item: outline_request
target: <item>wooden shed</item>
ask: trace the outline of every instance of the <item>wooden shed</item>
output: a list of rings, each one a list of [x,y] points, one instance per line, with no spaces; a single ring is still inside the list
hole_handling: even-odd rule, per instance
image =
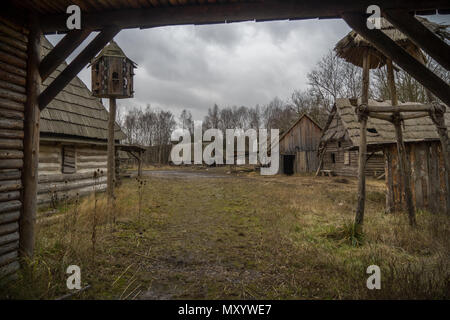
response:
[[[95,183],[97,190],[104,190],[106,186],[107,158],[108,113],[99,99],[92,96],[91,92],[79,78],[75,77],[41,113],[40,126],[40,132],[38,192],[38,204],[44,204],[64,196],[72,197],[77,194],[84,195],[92,192]],[[43,84],[44,88],[67,66],[63,63]],[[42,40],[42,55],[46,55],[53,47],[44,36]],[[116,143],[127,137],[116,123]],[[103,174],[95,179],[93,173],[97,170],[101,170]]]
[[[318,155],[318,148],[322,132],[321,126],[307,114],[303,114],[299,118],[287,131],[283,133],[279,140],[280,162],[280,173],[291,174],[309,172],[315,172],[319,164]]]
[[[356,177],[358,172],[359,127],[354,108],[351,104],[349,99],[337,99],[326,124],[320,142],[320,153],[321,169],[329,171],[335,175],[344,176],[352,176]],[[366,175],[375,176],[381,175],[384,171],[384,160],[383,153],[379,150],[370,150],[366,167]],[[376,129],[372,126],[368,125],[367,133],[368,139],[378,134]],[[377,103],[370,99],[369,103]]]
[[[435,126],[429,116],[420,118],[405,120],[403,126],[403,134],[405,146],[412,171],[411,184],[414,204],[417,209],[426,209],[432,212],[446,212],[445,197],[447,191],[441,144]],[[398,156],[394,126],[390,122],[370,117],[367,126],[368,173],[371,174],[376,167],[377,174],[384,171],[386,186],[386,211],[388,212],[402,209],[405,204],[402,181],[398,164]],[[329,116],[335,121],[326,129],[322,138],[322,145],[325,151],[325,157],[336,150],[336,142],[345,142],[344,152],[357,153],[350,156],[350,162],[354,168],[355,175],[357,171],[357,156],[359,141],[359,129],[357,116],[354,107],[349,99],[337,99],[336,106],[333,111],[334,115]],[[370,105],[379,106],[391,106],[391,101],[369,101]],[[450,130],[450,114],[447,110],[445,114],[446,127]],[[323,145],[323,141],[332,143],[332,148]],[[411,105],[416,103],[406,102],[398,105]],[[371,160],[374,154],[378,155],[375,160]],[[330,166],[325,161],[324,167]]]

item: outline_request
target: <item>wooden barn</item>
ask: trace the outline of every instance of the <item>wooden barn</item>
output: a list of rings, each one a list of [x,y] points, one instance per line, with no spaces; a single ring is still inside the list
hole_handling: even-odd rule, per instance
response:
[[[303,114],[299,118],[287,131],[283,133],[279,140],[280,166],[279,172],[290,175],[290,174],[310,172],[315,172],[319,164],[318,153],[318,148],[322,132],[321,126],[307,114]]]
[[[351,105],[349,99],[337,99],[326,124],[320,142],[320,155],[321,169],[332,174],[342,176],[351,176],[356,177],[358,173],[358,160],[359,128],[354,109]],[[372,150],[369,154],[366,169],[366,175],[373,176],[378,176],[384,173],[384,160],[383,153],[379,150]],[[368,126],[367,134],[368,139],[378,134],[374,127]],[[370,100],[370,104],[376,104],[377,102]]]
[[[81,196],[92,192],[95,183],[97,190],[106,190],[107,155],[108,113],[99,99],[92,96],[91,92],[79,78],[75,77],[40,114],[40,140],[38,173],[38,204],[43,204],[60,199],[64,196],[74,197],[77,193]],[[44,88],[55,79],[66,66],[64,62],[43,84]],[[44,36],[41,41],[44,56],[51,50],[52,46]],[[116,123],[116,143],[127,137]],[[102,176],[94,178],[94,173],[98,170],[102,171]]]
[[[445,169],[443,161],[442,148],[436,127],[429,116],[420,118],[404,120],[403,129],[403,137],[412,173],[411,182],[413,201],[416,209],[426,209],[432,212],[446,212],[446,198],[449,188],[446,184]],[[368,174],[375,172],[385,174],[386,188],[386,212],[401,210],[405,204],[405,200],[400,173],[394,125],[387,121],[369,117],[367,126]],[[336,114],[331,116],[336,124],[330,124],[329,128],[324,132],[324,138],[333,143],[331,148],[325,147],[325,158],[332,152],[336,152],[336,143],[341,141],[342,152],[349,152],[351,165],[356,176],[358,166],[357,157],[359,138],[359,128],[357,116],[354,107],[349,99],[336,99]],[[378,102],[369,100],[370,105],[377,106],[391,106],[391,101]],[[446,127],[450,130],[450,112],[446,111],[445,116]],[[407,102],[398,105],[412,105],[416,103]],[[342,165],[342,156],[337,157]],[[376,154],[376,161],[370,159]],[[324,167],[329,167],[326,161]],[[338,129],[334,129],[337,125]]]

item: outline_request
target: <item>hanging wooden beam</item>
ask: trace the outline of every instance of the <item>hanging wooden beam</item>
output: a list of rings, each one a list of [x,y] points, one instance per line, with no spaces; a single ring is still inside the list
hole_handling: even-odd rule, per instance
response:
[[[108,27],[98,34],[94,40],[70,63],[58,76],[41,94],[39,98],[39,107],[41,111],[48,105],[67,84],[87,65],[104,46],[121,30],[116,27]]]
[[[419,112],[421,113],[415,113],[401,116],[402,120],[406,120],[411,119],[421,118],[429,116],[429,113],[423,112]]]
[[[368,115],[370,117],[378,119],[387,121],[392,122],[392,115],[389,115],[378,113],[369,112]]]
[[[429,90],[446,104],[450,107],[450,86],[444,81],[399,46],[391,39],[381,31],[376,29],[371,30],[367,28],[366,24],[367,20],[366,16],[359,13],[345,13],[342,16],[346,23],[359,34],[369,41],[380,51],[412,76],[420,83]]]
[[[53,73],[68,57],[91,33],[90,29],[84,28],[85,29],[71,31],[62,39],[58,43],[44,58],[41,62],[39,69],[42,81],[45,81],[49,75]]]
[[[125,9],[96,13],[83,13],[83,27],[90,27],[95,30],[99,30],[113,23],[123,29],[128,28],[143,28],[187,24],[201,24],[224,23],[240,21],[259,21],[297,19],[330,18],[338,17],[344,12],[366,12],[367,7],[374,4],[372,0],[347,1],[325,0],[305,0],[301,1],[295,0],[266,0],[264,1],[224,3],[209,3],[186,6],[163,6],[144,9]],[[377,4],[384,10],[399,8],[411,11],[435,9],[446,9],[450,7],[447,0],[412,0],[406,1],[378,0]],[[67,18],[65,14],[43,16],[43,29],[45,33],[67,32],[66,22]]]
[[[24,156],[23,163],[22,182],[23,186],[22,199],[22,210],[19,222],[20,233],[19,246],[22,257],[29,258],[33,258],[35,233],[35,226],[37,203],[38,169],[39,143],[39,126],[40,112],[38,106],[38,100],[41,82],[38,68],[40,60],[41,40],[41,33],[38,19],[36,15],[31,15],[30,19],[28,43],[27,79],[26,84],[27,100],[25,106],[24,133],[23,152]]]
[[[417,46],[421,48],[437,61],[441,65],[448,70],[450,70],[450,46],[441,39],[435,34],[427,28],[419,21],[416,18],[405,11],[397,10],[389,10],[383,11],[383,15],[398,29],[410,38]]]
[[[366,109],[368,102],[370,75],[370,56],[368,52],[366,52],[363,58],[363,77],[361,106],[357,110],[360,126],[360,135],[359,150],[358,154],[359,158],[358,175],[358,194],[355,221],[355,226],[359,229],[361,229],[364,221],[365,201],[366,193],[365,172],[367,153],[367,125],[368,115]]]
[[[383,113],[400,112],[428,112],[432,110],[433,108],[431,104],[426,104],[408,105],[404,104],[406,105],[399,105],[401,106],[396,105],[390,106],[368,106],[368,111],[371,112]]]

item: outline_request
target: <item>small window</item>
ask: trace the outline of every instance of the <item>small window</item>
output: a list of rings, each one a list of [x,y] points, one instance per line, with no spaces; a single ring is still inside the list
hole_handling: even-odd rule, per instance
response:
[[[117,81],[119,81],[119,76],[117,72],[113,72],[112,76],[112,80]]]
[[[76,160],[75,147],[65,146],[62,149],[62,173],[67,174],[72,174],[76,172]]]
[[[367,131],[371,133],[378,133],[376,129],[374,128],[367,128]]]
[[[334,165],[336,162],[336,154],[335,153],[331,153],[331,160]]]
[[[350,153],[351,152],[348,151],[344,152],[344,165],[350,165]]]
[[[342,145],[340,141],[338,142],[338,146],[340,149]]]

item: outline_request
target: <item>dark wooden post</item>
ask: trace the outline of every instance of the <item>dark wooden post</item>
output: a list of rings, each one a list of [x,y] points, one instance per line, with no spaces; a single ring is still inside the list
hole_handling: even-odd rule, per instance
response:
[[[35,228],[37,201],[38,166],[39,146],[39,127],[40,111],[38,105],[41,81],[39,71],[41,43],[41,32],[37,16],[31,14],[30,18],[28,48],[27,75],[26,84],[27,100],[25,105],[24,128],[24,137],[23,148],[24,158],[22,176],[23,189],[22,196],[22,210],[20,218],[20,238],[19,243],[21,256],[25,258],[32,258],[34,250]]]
[[[412,198],[411,181],[411,166],[409,161],[409,157],[404,144],[402,131],[401,124],[401,116],[399,112],[393,113],[393,123],[395,127],[395,131],[397,143],[398,157],[400,173],[402,177],[406,204],[408,213],[409,221],[412,226],[416,225],[415,210]],[[393,67],[392,60],[388,58],[386,62],[387,70],[388,82],[390,91],[391,99],[392,106],[398,106],[398,99],[396,91],[394,71]]]
[[[444,166],[446,173],[445,177],[446,179],[445,183],[446,187],[445,197],[446,205],[446,212],[450,217],[450,140],[448,136],[448,132],[444,116],[446,107],[443,105],[437,103],[433,103],[433,110],[430,115],[437,128],[437,130],[441,143],[444,162]]]
[[[142,151],[138,151],[138,177],[141,178],[142,176]]]
[[[370,56],[368,50],[363,58],[363,75],[362,98],[361,104],[357,111],[360,124],[360,132],[359,155],[358,180],[358,198],[355,221],[356,227],[361,228],[363,224],[365,205],[365,186],[366,188],[365,179],[366,156],[367,150],[367,126],[368,114],[366,110],[368,103],[368,99],[370,76]]]
[[[108,202],[110,205],[114,196],[115,166],[115,129],[116,107],[116,98],[110,98],[109,107],[108,135],[108,142],[107,151],[108,155],[107,164],[108,167],[107,172],[107,188]]]

